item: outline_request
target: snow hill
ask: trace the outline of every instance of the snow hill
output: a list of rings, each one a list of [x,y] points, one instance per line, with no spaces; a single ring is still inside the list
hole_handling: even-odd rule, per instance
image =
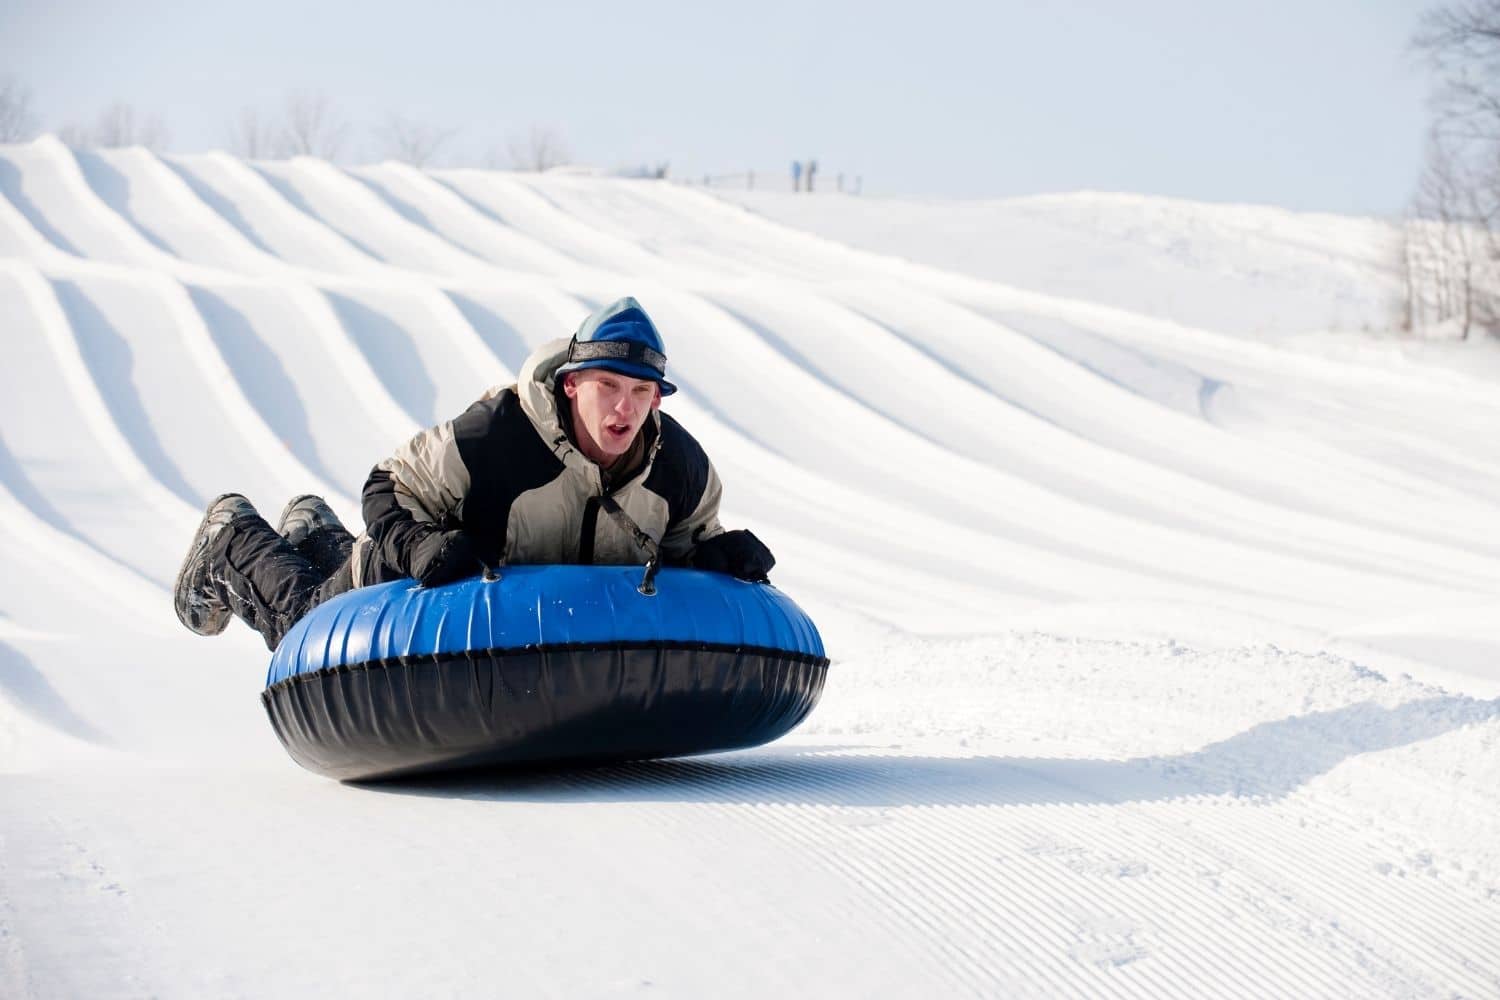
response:
[[[1158,197],[1094,192],[981,201],[889,199],[725,191],[722,196],[765,216],[865,249],[1052,295],[1111,305],[1194,326],[1272,338],[1318,330],[1382,330],[1394,324],[1401,300],[1398,235],[1395,226],[1382,220],[1302,213],[1260,206],[1206,204]]]
[[[1500,397],[1485,344],[1434,361],[1372,338],[1285,340],[1284,334],[1376,324],[1389,287],[1376,222],[1088,195],[971,207],[796,196],[721,198],[654,181],[151,154],[141,149],[77,152],[46,138],[0,149],[0,953],[0,996],[13,997],[393,995],[552,996],[1500,996]],[[282,753],[258,705],[267,654],[248,629],[201,640],[175,623],[168,587],[204,503],[218,492],[241,490],[272,516],[292,493],[320,491],[353,523],[367,470],[415,429],[450,416],[601,302],[636,295],[663,329],[679,394],[666,404],[707,447],[727,484],[726,523],[753,528],[778,554],[775,582],[814,614],[834,661],[822,705],[798,732],[760,751],[576,772],[347,787],[302,773]]]

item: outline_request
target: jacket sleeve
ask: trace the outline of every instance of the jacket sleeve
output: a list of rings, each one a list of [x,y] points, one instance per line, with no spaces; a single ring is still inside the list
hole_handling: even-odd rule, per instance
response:
[[[646,488],[668,500],[669,518],[659,547],[662,561],[671,565],[688,565],[699,541],[722,534],[724,530],[719,521],[722,486],[717,472],[700,444],[671,415],[660,413],[661,439],[652,471],[645,482]]]
[[[719,507],[723,488],[715,470],[705,457],[706,469],[702,492],[696,503],[680,518],[669,525],[661,543],[662,560],[671,565],[690,565],[692,554],[700,541],[722,534],[724,530],[719,520]]]
[[[453,420],[422,431],[399,448],[394,455],[374,467],[362,492],[362,509],[368,535],[376,547],[379,560],[409,576],[411,548],[434,531],[453,526],[461,517],[463,504],[470,487],[470,474],[460,454],[455,439]]]

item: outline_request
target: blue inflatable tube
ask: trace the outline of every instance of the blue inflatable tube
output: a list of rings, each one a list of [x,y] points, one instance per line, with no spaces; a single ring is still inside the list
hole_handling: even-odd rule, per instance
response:
[[[561,761],[605,761],[685,755],[758,745],[784,734],[802,721],[818,701],[829,662],[814,624],[796,604],[774,587],[687,569],[661,569],[652,595],[640,592],[641,568],[626,566],[507,566],[496,581],[477,578],[433,589],[402,581],[356,589],[317,607],[288,633],[273,655],[262,699],[278,737],[296,762],[318,773],[348,781],[385,778],[443,769]]]

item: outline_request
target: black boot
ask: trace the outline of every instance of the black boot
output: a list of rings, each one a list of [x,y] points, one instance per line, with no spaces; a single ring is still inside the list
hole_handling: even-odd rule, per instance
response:
[[[353,546],[354,538],[322,498],[314,495],[299,495],[288,501],[281,514],[276,527],[277,532],[284,538],[326,578],[333,576],[347,561]]]
[[[229,493],[217,497],[209,506],[193,538],[174,583],[174,607],[179,620],[192,631],[201,635],[210,636],[223,633],[231,617],[231,611],[223,592],[222,567],[218,565],[223,547],[220,543],[235,518],[255,514],[253,506],[243,495]]]
[[[322,502],[298,505],[298,501],[317,498],[296,498],[282,517],[295,532],[303,522],[319,521],[323,526],[300,540],[318,549],[336,570],[331,574],[318,566],[266,522],[244,496],[225,493],[210,505],[180,570],[174,591],[174,602],[180,621],[197,634],[214,635],[223,631],[232,615],[239,617],[261,634],[268,648],[274,650],[287,631],[316,604],[351,587],[347,561],[348,545],[341,538],[348,535],[329,510],[326,517],[316,512]]]

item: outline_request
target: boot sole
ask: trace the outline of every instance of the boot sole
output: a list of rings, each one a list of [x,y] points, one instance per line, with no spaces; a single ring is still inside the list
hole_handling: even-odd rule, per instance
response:
[[[226,493],[218,496],[209,504],[192,540],[174,581],[174,609],[180,622],[191,631],[199,635],[210,636],[221,634],[227,627],[233,614],[227,606],[214,609],[214,613],[204,618],[197,627],[192,623],[184,599],[184,579],[195,559],[205,546],[205,537],[210,518],[219,504],[230,497],[245,497],[236,493]]]

